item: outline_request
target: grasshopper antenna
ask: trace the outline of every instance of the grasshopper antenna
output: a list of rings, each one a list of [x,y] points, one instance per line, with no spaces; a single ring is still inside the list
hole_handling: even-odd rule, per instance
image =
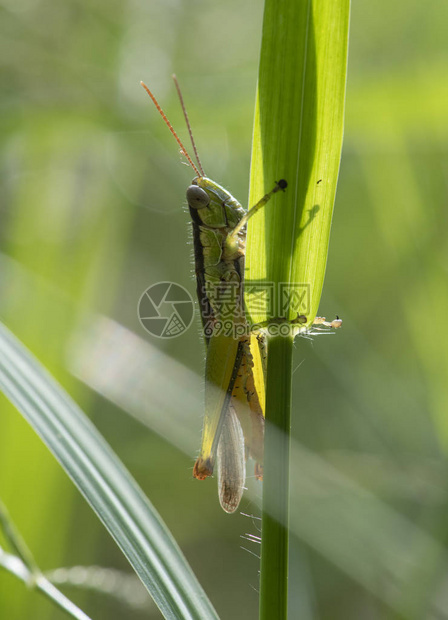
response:
[[[198,176],[205,176],[200,165],[199,166],[201,170],[202,174],[200,173],[198,169],[193,162],[180,139],[162,109],[157,100],[153,94],[142,80],[140,83],[152,100],[158,111],[162,117],[170,131],[176,140],[182,152],[188,161],[191,166]],[[195,151],[196,154],[196,148]]]
[[[195,155],[198,166],[203,176],[205,176],[194,139],[186,108],[181,91],[177,78],[174,73],[172,76],[179,98],[189,133],[191,142]]]

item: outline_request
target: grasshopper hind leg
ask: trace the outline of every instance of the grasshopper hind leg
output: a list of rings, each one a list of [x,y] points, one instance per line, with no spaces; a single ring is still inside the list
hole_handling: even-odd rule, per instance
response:
[[[218,479],[218,486],[219,500],[222,508],[228,513],[232,513],[236,511],[240,502],[243,492],[245,480],[245,461],[244,438],[241,426],[233,407],[231,405],[227,411],[220,438],[217,451]]]

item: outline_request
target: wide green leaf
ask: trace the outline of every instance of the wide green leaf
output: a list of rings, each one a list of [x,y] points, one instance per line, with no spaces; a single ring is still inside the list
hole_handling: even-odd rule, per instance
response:
[[[307,291],[287,308],[276,303],[275,316],[281,315],[282,309],[293,319],[297,313],[305,314],[310,324],[317,313],[323,284],[342,144],[346,77],[349,11],[349,0],[279,0],[266,2],[255,116],[249,205],[253,204],[281,178],[286,179],[289,185],[284,194],[278,193],[262,212],[249,221],[246,276],[248,293],[251,281],[300,286]],[[269,317],[267,310],[260,309],[260,298],[247,295],[249,313],[257,321],[266,321]]]
[[[255,113],[249,205],[254,204],[282,178],[288,182],[286,192],[277,192],[262,214],[255,216],[249,224],[245,289],[246,306],[252,321],[263,323],[274,318],[303,319],[302,325],[311,326],[317,313],[323,285],[342,143],[346,76],[349,15],[350,0],[267,0],[265,6],[258,86]],[[292,337],[271,337],[268,341],[268,354],[266,392],[266,412],[260,600],[260,619],[267,620],[271,618],[286,619],[288,614],[289,492],[289,457],[293,344]]]
[[[178,546],[156,511],[108,445],[82,411],[28,351],[4,326],[0,324],[0,388],[32,426],[55,456],[107,528],[156,602],[165,618],[202,619],[217,618],[216,613],[197,580]]]

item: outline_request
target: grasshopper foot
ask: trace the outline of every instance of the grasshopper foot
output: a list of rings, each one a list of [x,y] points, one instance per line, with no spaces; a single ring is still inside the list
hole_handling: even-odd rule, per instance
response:
[[[204,480],[213,474],[213,467],[212,463],[210,459],[204,459],[200,457],[196,461],[193,470],[193,475],[196,479],[200,480]]]

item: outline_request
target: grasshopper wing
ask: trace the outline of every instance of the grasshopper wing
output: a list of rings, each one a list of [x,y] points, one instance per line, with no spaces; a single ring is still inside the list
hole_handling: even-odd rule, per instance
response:
[[[219,498],[221,506],[227,513],[233,513],[238,508],[243,492],[245,480],[245,461],[244,438],[240,423],[232,405],[230,405],[225,416],[217,451],[218,481],[218,486]]]

